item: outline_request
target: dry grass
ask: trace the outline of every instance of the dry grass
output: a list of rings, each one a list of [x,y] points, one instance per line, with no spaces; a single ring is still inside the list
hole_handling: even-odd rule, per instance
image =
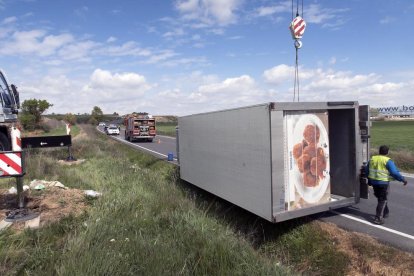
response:
[[[404,252],[382,244],[377,241],[373,238],[364,234],[346,231],[330,223],[317,222],[320,226],[322,230],[326,232],[328,236],[336,245],[337,249],[347,255],[351,261],[346,273],[346,275],[352,276],[367,275],[414,275],[414,254]]]

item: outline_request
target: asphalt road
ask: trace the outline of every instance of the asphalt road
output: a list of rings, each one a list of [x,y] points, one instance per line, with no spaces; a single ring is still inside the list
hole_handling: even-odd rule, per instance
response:
[[[151,154],[158,158],[167,160],[168,154],[172,152],[175,160],[171,162],[178,165],[177,161],[176,146],[176,139],[172,137],[167,136],[157,135],[153,141],[154,142],[141,141],[137,140],[133,142],[130,142],[126,140],[125,141],[124,130],[122,127],[119,135],[114,135],[110,137],[128,145],[134,148],[142,150]],[[97,128],[103,133],[103,127]]]
[[[384,225],[375,225],[371,223],[374,217],[377,202],[372,189],[370,186],[370,195],[369,199],[361,199],[361,202],[353,206],[314,215],[314,217],[327,222],[331,222],[342,228],[352,231],[368,234],[382,242],[407,251],[414,252],[414,178],[407,175],[408,185],[406,186],[399,182],[392,182],[391,184],[388,204],[390,211],[390,216],[385,221]],[[175,155],[173,163],[177,164],[176,153],[176,142],[175,138],[157,135],[153,142],[129,142],[124,139],[124,131],[122,128],[120,136],[112,136],[112,138],[136,148],[147,152],[159,158],[167,160],[168,153],[171,152]]]
[[[324,221],[332,222],[343,228],[354,231],[368,234],[387,244],[409,251],[414,252],[414,187],[414,178],[405,176],[408,182],[407,186],[403,186],[401,182],[391,182],[390,191],[388,199],[388,206],[390,210],[390,216],[385,219],[385,223],[381,226],[375,225],[371,223],[374,217],[377,201],[374,195],[371,186],[369,199],[361,199],[361,202],[351,207],[338,209],[333,212],[327,213],[319,218]]]

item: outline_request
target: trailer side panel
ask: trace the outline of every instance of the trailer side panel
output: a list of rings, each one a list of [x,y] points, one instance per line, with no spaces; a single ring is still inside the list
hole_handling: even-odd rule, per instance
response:
[[[179,129],[180,168],[181,178],[199,187],[239,206],[268,220],[272,220],[271,158],[270,137],[270,116],[268,103],[261,105],[230,110],[180,117],[178,121]]]

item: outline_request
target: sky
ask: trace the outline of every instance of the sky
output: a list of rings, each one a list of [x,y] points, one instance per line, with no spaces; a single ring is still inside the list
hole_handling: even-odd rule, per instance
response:
[[[148,112],[154,115],[185,115],[272,102],[293,102],[293,92],[295,64],[295,46],[288,27],[296,13],[297,1],[255,0],[123,0],[114,1],[94,0],[0,0],[0,67],[9,81],[17,86],[23,101],[27,99],[43,99],[54,105],[46,113],[73,114],[90,113],[96,105],[106,114],[140,112]],[[414,1],[408,0],[346,0],[304,0],[299,2],[299,12],[307,24],[302,40],[303,46],[298,50],[300,101],[356,101],[376,107],[407,105],[414,105],[414,72],[413,57],[414,39],[410,27],[413,23]]]

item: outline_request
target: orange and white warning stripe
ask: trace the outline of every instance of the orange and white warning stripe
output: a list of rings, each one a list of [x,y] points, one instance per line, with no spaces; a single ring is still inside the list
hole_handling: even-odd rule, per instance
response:
[[[70,123],[66,123],[66,129],[67,135],[70,135],[71,133],[71,124]]]
[[[12,150],[15,151],[20,151],[22,150],[21,133],[20,129],[17,127],[13,126],[11,129],[11,134],[12,146]]]
[[[23,171],[22,166],[22,153],[20,152],[0,152],[0,176],[9,176],[22,175]]]

